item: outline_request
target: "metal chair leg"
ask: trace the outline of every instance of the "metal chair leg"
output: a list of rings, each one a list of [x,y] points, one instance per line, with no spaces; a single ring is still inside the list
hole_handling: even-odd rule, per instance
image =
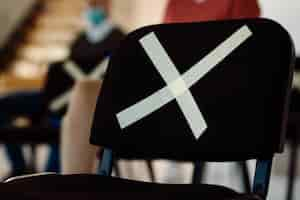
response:
[[[270,178],[271,174],[271,170],[273,161],[273,158],[269,158],[264,160],[258,159],[256,163],[255,176],[254,174],[253,188],[252,193],[257,195],[261,197],[261,198],[265,200],[267,196],[269,188]]]
[[[146,160],[146,164],[149,172],[150,178],[152,182],[155,182],[155,176],[154,169],[152,163],[152,161],[150,160]]]
[[[193,173],[192,182],[194,184],[200,184],[202,182],[205,169],[206,165],[205,162],[198,162],[200,161],[194,163],[194,169]]]
[[[102,154],[102,158],[100,163],[98,167],[98,172],[96,172],[100,175],[109,176],[111,176],[112,170],[114,163],[113,153],[111,149],[107,149],[107,148],[103,150]]]
[[[30,147],[29,145],[31,153],[30,158],[28,165],[28,168],[27,166],[29,173],[35,173],[36,171],[36,164],[37,156],[37,152],[36,150],[37,146],[33,144],[30,144]]]
[[[286,199],[288,200],[292,200],[293,198],[295,181],[296,177],[297,166],[298,148],[298,140],[297,136],[291,140],[291,150],[289,164],[288,179]],[[298,134],[294,134],[296,135]]]
[[[120,172],[120,168],[119,164],[117,160],[115,160],[114,163],[113,167],[115,174],[116,177],[120,177],[121,176]]]
[[[238,162],[238,166],[240,167],[242,174],[242,178],[244,189],[244,190],[246,193],[250,193],[251,191],[251,183],[250,178],[249,171],[248,167],[247,162]]]

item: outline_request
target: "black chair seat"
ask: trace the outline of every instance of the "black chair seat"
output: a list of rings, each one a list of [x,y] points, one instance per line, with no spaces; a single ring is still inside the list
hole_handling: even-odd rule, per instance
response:
[[[25,199],[33,199],[37,200],[41,199],[45,200],[50,199],[64,199],[68,198],[77,199],[98,199],[102,198],[117,199],[147,199],[151,200],[158,199],[181,199],[185,198],[194,199],[199,199],[199,195],[201,195],[201,200],[208,199],[206,200],[231,199],[241,199],[242,196],[232,190],[222,186],[209,185],[201,184],[192,186],[187,184],[171,184],[143,183],[136,181],[108,177],[96,175],[44,175],[33,177],[23,178],[6,183],[3,184],[6,192],[11,191],[19,191],[19,195],[23,190]],[[49,194],[45,195],[45,192],[49,192]],[[251,199],[255,199],[254,195]]]

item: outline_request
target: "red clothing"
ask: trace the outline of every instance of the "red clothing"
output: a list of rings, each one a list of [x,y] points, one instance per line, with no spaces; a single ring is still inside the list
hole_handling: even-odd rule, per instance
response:
[[[229,19],[246,18],[250,18],[259,17],[260,13],[259,6],[257,0],[169,0],[164,21],[164,22],[168,23],[177,22],[192,22],[201,21],[218,20]]]

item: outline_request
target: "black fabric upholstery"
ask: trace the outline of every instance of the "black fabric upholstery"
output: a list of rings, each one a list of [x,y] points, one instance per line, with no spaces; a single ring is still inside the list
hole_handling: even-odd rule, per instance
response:
[[[222,186],[207,185],[173,184],[161,184],[141,182],[116,178],[93,175],[46,175],[29,178],[25,178],[0,185],[0,193],[2,194],[1,190],[6,192],[13,191],[18,191],[18,193],[23,195],[21,200],[25,197],[29,199],[33,199],[38,200],[57,199],[57,200],[69,198],[76,199],[102,199],[106,198],[111,199],[147,199],[151,200],[156,199],[183,199],[187,198],[192,199],[201,199],[206,200],[217,199],[232,199],[240,196],[237,192]]]
[[[285,125],[294,58],[294,48],[289,34],[278,24],[272,21],[264,19],[250,19],[218,22],[159,25],[149,26],[135,31],[126,38],[112,57],[109,67],[98,101],[92,130],[91,143],[111,148],[121,157],[164,158],[183,160],[223,161],[244,160],[258,158],[269,158],[276,152],[282,152],[285,135]],[[198,141],[192,134],[182,113],[174,100],[141,120],[122,130],[116,118],[116,114],[166,86],[164,81],[138,41],[147,34],[154,32],[181,74],[187,71],[192,66],[245,24],[254,34],[190,89],[209,127]]]

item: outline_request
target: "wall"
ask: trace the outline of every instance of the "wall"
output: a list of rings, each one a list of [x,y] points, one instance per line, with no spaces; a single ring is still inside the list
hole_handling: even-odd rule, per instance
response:
[[[128,32],[145,25],[159,23],[162,19],[167,0],[112,0],[112,16],[115,21],[119,24]]]
[[[297,51],[297,53],[300,57],[300,1],[298,0],[285,0],[287,1],[281,0],[260,0],[261,8],[262,6],[263,16],[265,17],[273,19],[283,25],[290,33],[295,42]]]

